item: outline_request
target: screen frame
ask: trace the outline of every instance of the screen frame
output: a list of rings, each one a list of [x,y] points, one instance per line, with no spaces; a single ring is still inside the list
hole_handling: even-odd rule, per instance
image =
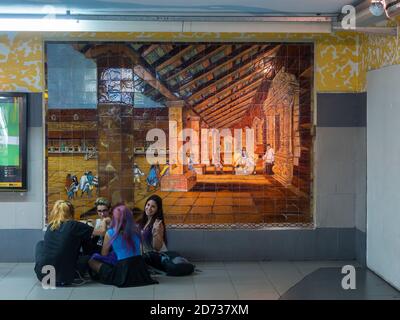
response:
[[[21,163],[21,180],[22,184],[21,187],[14,187],[16,186],[6,187],[0,186],[0,192],[11,192],[15,191],[20,192],[24,192],[28,191],[27,184],[27,138],[28,116],[28,95],[25,93],[0,92],[0,97],[17,98],[22,98],[22,105],[20,105],[20,113],[19,136],[19,147]]]

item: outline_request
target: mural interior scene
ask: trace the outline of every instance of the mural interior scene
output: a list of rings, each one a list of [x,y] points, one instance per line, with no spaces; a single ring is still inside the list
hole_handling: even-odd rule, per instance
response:
[[[47,210],[59,199],[70,199],[76,208],[75,217],[81,219],[95,215],[94,202],[97,196],[108,197],[114,204],[122,201],[132,208],[143,210],[145,199],[152,194],[159,194],[163,199],[166,224],[171,227],[256,227],[289,225],[296,226],[312,225],[312,126],[314,63],[314,43],[97,43],[93,42],[55,43],[48,42],[46,48],[46,78]]]

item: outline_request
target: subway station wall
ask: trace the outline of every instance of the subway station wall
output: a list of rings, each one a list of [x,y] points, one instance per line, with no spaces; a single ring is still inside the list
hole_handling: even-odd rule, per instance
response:
[[[333,166],[347,168],[347,163],[354,163],[354,153],[349,154],[347,160],[345,153],[339,150],[349,150],[352,144],[359,151],[357,161],[363,162],[365,138],[363,131],[362,121],[346,121],[339,124],[327,123],[317,124],[315,159],[316,186],[316,230],[266,230],[254,232],[250,236],[249,231],[170,230],[170,243],[188,256],[198,260],[205,259],[218,260],[235,259],[239,260],[264,259],[351,259],[357,256],[356,244],[357,240],[356,230],[365,230],[363,219],[362,194],[358,189],[362,182],[355,182],[352,187],[348,185],[348,177],[329,176],[329,163],[333,161]],[[353,92],[362,91],[363,84],[359,76],[360,57],[358,54],[357,39],[354,35],[332,36],[315,35],[311,36],[297,35],[256,35],[245,35],[251,41],[263,41],[267,38],[278,39],[294,38],[303,40],[316,41],[316,92]],[[0,82],[0,91],[43,92],[43,36],[32,37],[34,44],[40,48],[40,59],[37,52],[29,49],[22,54],[12,55],[13,51],[23,52],[26,48],[23,34],[6,34],[1,37],[0,68],[7,70]],[[35,169],[30,165],[28,172],[33,193],[39,192],[41,199],[35,197],[40,205],[29,213],[34,222],[25,219],[21,210],[14,217],[2,219],[0,223],[1,252],[7,253],[1,256],[2,261],[33,261],[33,243],[42,236],[44,203],[43,198],[43,172],[41,168],[39,179],[33,177]],[[30,139],[38,141],[29,151],[32,155],[36,154],[38,161],[37,165],[42,168],[44,151],[43,136],[43,128],[34,127],[29,133]],[[66,37],[73,40],[96,38],[123,40],[127,38],[139,40],[143,39],[143,35],[135,34],[110,34],[104,35],[70,34]],[[1,194],[1,206],[13,212],[23,205],[19,194]],[[208,35],[203,37],[207,40],[243,41],[242,35],[231,35]],[[235,256],[223,248],[232,245],[232,239],[236,239],[242,253]],[[21,63],[34,66],[32,70],[20,74],[16,66]],[[179,35],[183,42],[198,39],[198,35]],[[182,247],[182,235],[190,244],[193,239],[193,248]],[[208,253],[209,243],[222,243]],[[261,250],[253,249],[255,241],[264,245]],[[151,35],[153,40],[164,38],[164,34]],[[280,250],[274,243],[285,243],[284,249]],[[316,114],[321,106],[318,95],[316,106]],[[340,204],[342,209],[337,208],[332,210],[332,204]],[[341,155],[339,162],[334,163],[337,154]],[[345,140],[347,146],[337,145]],[[365,177],[360,171],[359,181]],[[171,40],[177,35],[167,35]],[[54,39],[57,35],[46,35]],[[363,110],[357,115],[362,118]],[[5,65],[15,66],[5,69]],[[327,99],[335,99],[342,94]],[[319,188],[327,188],[320,193]],[[24,224],[16,224],[17,219]],[[360,238],[362,247],[362,234]],[[13,76],[16,71],[18,76]],[[344,96],[350,97],[351,93]]]

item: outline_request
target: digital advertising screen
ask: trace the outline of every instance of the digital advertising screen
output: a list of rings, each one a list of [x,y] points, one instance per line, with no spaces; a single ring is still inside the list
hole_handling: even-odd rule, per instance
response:
[[[0,94],[0,191],[7,191],[18,190],[22,191],[26,190],[26,128],[27,124],[26,105],[26,97],[21,94]]]

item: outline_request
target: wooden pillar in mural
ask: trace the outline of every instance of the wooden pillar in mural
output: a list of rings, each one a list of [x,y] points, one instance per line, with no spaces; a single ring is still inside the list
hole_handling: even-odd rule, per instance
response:
[[[134,127],[133,106],[134,102],[133,89],[133,68],[134,62],[121,54],[110,54],[97,58],[99,94],[98,113],[98,144],[99,148],[98,157],[100,196],[104,196],[111,200],[113,204],[124,201],[128,206],[133,206],[134,195],[133,180],[133,135]]]
[[[183,159],[185,155],[180,152],[183,145],[182,128],[183,130],[183,115],[184,101],[179,100],[177,101],[171,101],[166,103],[169,110],[169,152],[170,174],[162,177],[161,182],[161,191],[188,191],[192,189],[196,183],[196,174],[192,171],[188,171],[186,167],[183,164]]]
[[[99,120],[98,124],[99,150],[98,162],[99,168],[100,196],[106,197],[111,200],[113,204],[123,201],[129,204],[133,204],[133,187],[132,158],[131,160],[133,141],[133,121],[132,106],[120,104],[98,104]]]

